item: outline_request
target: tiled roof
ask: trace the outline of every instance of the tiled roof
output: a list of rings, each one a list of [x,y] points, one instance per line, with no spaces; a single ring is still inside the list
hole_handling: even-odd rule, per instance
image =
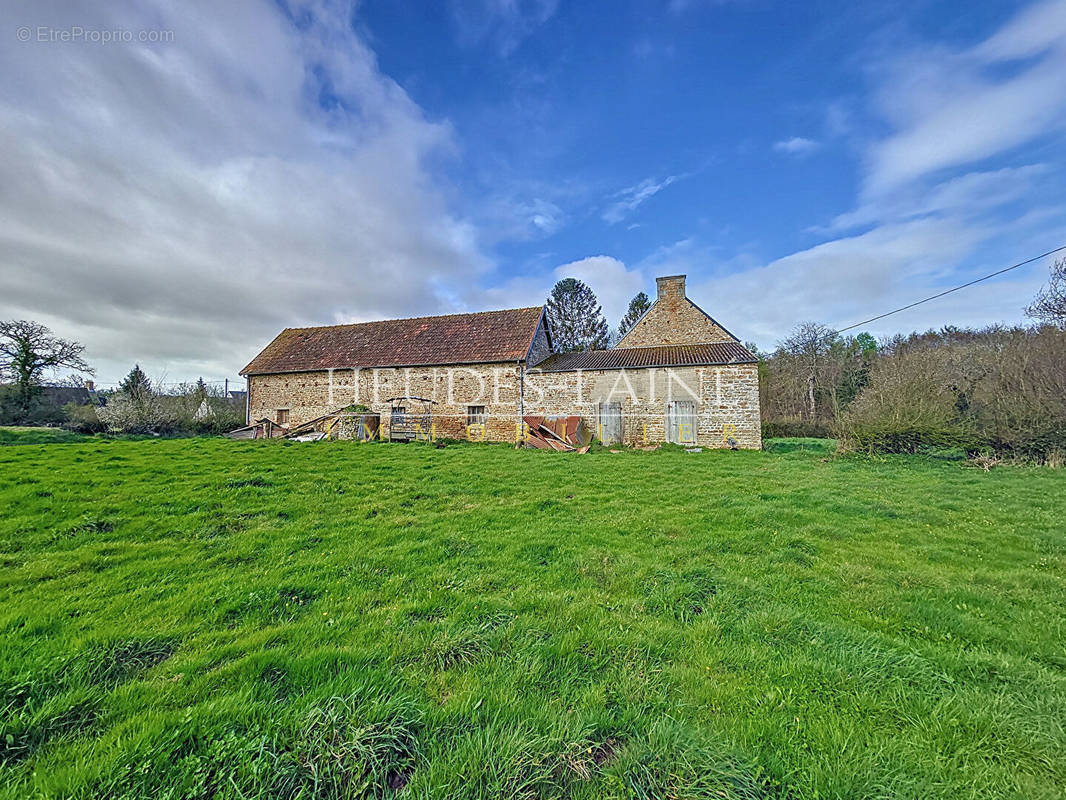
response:
[[[520,309],[391,320],[354,324],[304,328],[290,328],[283,331],[242,370],[240,374],[262,374],[319,370],[332,368],[420,366],[518,361],[526,357],[542,313],[541,306]]]
[[[757,363],[757,357],[736,341],[701,344],[624,348],[555,354],[536,365],[535,369],[547,372],[633,368],[670,367]]]

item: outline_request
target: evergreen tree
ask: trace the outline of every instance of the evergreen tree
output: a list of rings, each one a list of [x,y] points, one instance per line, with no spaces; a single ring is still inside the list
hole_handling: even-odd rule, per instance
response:
[[[651,303],[647,295],[642,290],[632,299],[626,313],[620,322],[618,328],[618,338],[620,339],[628,333],[636,323],[651,307]]]
[[[135,364],[135,366],[126,377],[119,386],[119,390],[133,399],[137,400],[145,398],[151,394],[151,383],[147,376],[139,366],[139,364]]]
[[[593,291],[583,282],[574,278],[564,278],[555,285],[547,302],[547,314],[556,351],[568,352],[607,348],[609,333],[607,323],[602,313],[602,309]]]
[[[202,377],[199,377],[195,385],[193,395],[198,406],[208,395],[208,391],[207,386]]]

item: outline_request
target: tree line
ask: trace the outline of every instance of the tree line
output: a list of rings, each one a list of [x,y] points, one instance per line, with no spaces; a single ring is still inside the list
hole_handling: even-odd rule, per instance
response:
[[[89,393],[85,376],[95,372],[85,360],[83,344],[55,336],[47,327],[32,320],[0,321],[0,377],[9,382],[0,387],[0,424],[33,425],[61,425],[83,433],[105,432],[132,434],[222,433],[244,423],[244,405],[211,388],[200,378],[195,383],[180,384],[167,393],[157,390],[138,364],[133,367],[116,390]],[[68,368],[74,372],[49,388],[79,389],[88,402],[71,401],[60,405],[46,398],[44,382],[48,372]]]
[[[989,326],[978,329],[952,327],[878,340],[866,333],[846,337],[815,321],[799,324],[772,352],[760,354],[760,394],[765,436],[834,436],[847,448],[884,452],[913,452],[930,448],[961,448],[972,454],[984,451],[1058,463],[1066,459],[1066,258],[1052,266],[1051,279],[1025,311],[1037,322],[1030,326]]]

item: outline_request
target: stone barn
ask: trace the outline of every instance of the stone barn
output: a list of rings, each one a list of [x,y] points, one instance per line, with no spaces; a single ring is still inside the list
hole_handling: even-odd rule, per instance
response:
[[[545,308],[540,307],[284,330],[241,371],[247,381],[249,421],[266,417],[286,426],[297,425],[354,404],[381,415],[383,438],[389,438],[391,421],[419,414],[421,436],[513,442],[522,435],[524,415],[581,415],[601,441],[640,444],[667,442],[708,447],[761,448],[757,360],[732,334],[685,296],[685,275],[657,278],[658,296],[651,308],[612,349],[574,353],[554,353]]]

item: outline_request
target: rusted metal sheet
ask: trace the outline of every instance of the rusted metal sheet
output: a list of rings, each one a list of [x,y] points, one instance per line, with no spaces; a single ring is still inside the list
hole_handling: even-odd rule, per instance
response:
[[[592,435],[580,416],[537,416],[531,415],[522,417],[528,429],[526,446],[542,449],[550,449],[563,452],[587,452],[591,443]]]

